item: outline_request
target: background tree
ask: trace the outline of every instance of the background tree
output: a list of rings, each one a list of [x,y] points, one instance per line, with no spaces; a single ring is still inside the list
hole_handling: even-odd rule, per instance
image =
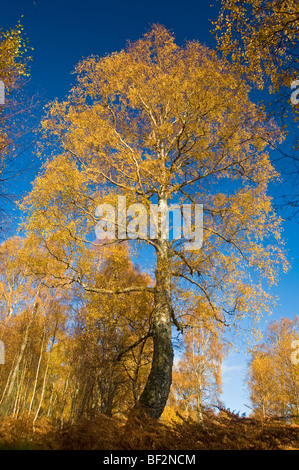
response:
[[[2,243],[0,250],[1,276],[1,290],[0,313],[1,317],[0,330],[0,336],[5,346],[5,364],[1,367],[0,384],[1,401],[0,408],[1,413],[16,416],[33,413],[35,420],[43,409],[52,367],[52,351],[62,333],[65,322],[64,310],[67,292],[62,293],[58,289],[54,292],[41,285],[39,279],[31,275],[26,267],[27,248],[20,238],[16,237]]]
[[[115,412],[124,413],[136,403],[145,380],[152,348],[149,340],[152,334],[152,300],[146,293],[142,295],[101,297],[97,294],[78,290],[76,286],[64,286],[60,288],[50,289],[42,283],[39,275],[40,263],[47,261],[43,253],[36,248],[35,256],[31,256],[34,245],[16,237],[5,242],[0,247],[1,278],[0,315],[1,313],[0,338],[6,346],[6,360],[0,372],[0,413],[10,416],[32,415],[35,422],[40,416],[50,417],[60,422],[67,420],[74,421],[98,412],[111,416]],[[145,285],[151,282],[150,278],[138,270],[130,260],[128,249],[124,244],[105,250],[98,250],[84,262],[84,269],[92,271],[98,287]]]
[[[33,117],[33,110],[37,105],[37,97],[29,98],[25,93],[26,85],[29,75],[29,63],[31,59],[29,55],[30,48],[22,26],[20,22],[14,27],[7,31],[0,29],[0,79],[4,86],[4,103],[0,104],[0,176],[1,218],[0,231],[4,231],[9,221],[9,216],[5,207],[7,200],[15,202],[16,195],[15,186],[13,192],[9,187],[9,183],[29,170],[30,165],[21,158],[22,153],[31,146],[34,139],[32,132],[36,125],[36,118]]]
[[[220,324],[212,317],[206,317],[205,308],[199,316],[199,322],[194,324],[192,321],[193,315],[191,312],[189,323],[190,327],[186,332],[184,336],[184,352],[181,358],[174,368],[172,391],[170,400],[172,407],[177,408],[181,414],[194,419],[201,423],[204,423],[204,411],[208,408],[219,405],[222,388],[222,362],[227,350],[223,335],[224,327]],[[193,309],[201,309],[200,305],[193,305]]]
[[[292,354],[294,350],[291,343],[298,338],[299,319],[296,317],[292,320],[283,317],[280,322],[274,321],[269,325],[265,335],[265,340],[253,351],[249,369],[248,384],[251,394],[251,399],[255,415],[265,418],[268,417],[279,417],[296,422],[298,422],[299,412],[299,370],[298,365],[292,362]]]
[[[279,170],[284,174],[286,184],[281,193],[281,205],[288,210],[290,215],[297,215],[299,206],[298,185],[298,97],[299,77],[298,73],[299,55],[299,6],[297,0],[223,0],[219,16],[214,29],[219,48],[224,58],[229,59],[239,73],[255,87],[266,90],[271,93],[258,94],[255,96],[263,98],[268,115],[277,121],[288,136],[285,147],[278,146],[273,147],[281,153],[272,156]],[[293,92],[295,101],[290,101]]]
[[[280,245],[280,221],[273,212],[267,192],[268,183],[276,176],[266,151],[266,142],[277,137],[274,126],[264,124],[264,113],[249,100],[247,85],[209,50],[193,40],[182,47],[176,45],[172,34],[159,25],[122,51],[100,58],[92,57],[82,61],[76,68],[77,83],[64,103],[51,103],[43,123],[46,145],[49,141],[54,154],[45,164],[43,172],[35,180],[33,189],[24,202],[28,217],[26,225],[28,239],[41,246],[51,261],[45,261],[39,274],[52,286],[78,283],[86,291],[103,295],[146,292],[153,294],[153,354],[151,371],[138,403],[152,417],[159,418],[167,401],[172,380],[173,351],[172,338],[172,324],[182,329],[185,319],[176,315],[174,299],[177,286],[197,291],[208,314],[224,325],[233,326],[243,317],[256,319],[268,305],[269,298],[263,288],[265,281],[274,282],[284,257]],[[203,245],[187,251],[181,238],[167,238],[161,227],[152,238],[141,236],[139,241],[152,247],[155,258],[155,274],[152,286],[98,288],[93,273],[83,267],[89,254],[88,247],[99,242],[92,235],[98,220],[94,212],[99,203],[115,204],[118,195],[126,195],[128,204],[141,202],[149,212],[150,203],[156,202],[161,212],[171,203],[199,203],[204,205],[204,230]],[[129,227],[138,226],[138,216],[134,213]],[[46,158],[47,144],[41,154]]]
[[[151,316],[152,308],[152,300],[146,293],[139,295],[99,296],[98,294],[79,291],[77,295],[80,301],[75,302],[74,308],[78,310],[74,318],[74,325],[70,333],[73,345],[70,351],[71,357],[71,378],[76,383],[72,401],[72,419],[76,420],[84,416],[99,412],[111,416],[117,412],[125,413],[137,403],[141,382],[144,386],[144,370],[148,364],[148,355],[152,352],[148,341],[152,334]],[[119,245],[106,250],[106,254],[100,269],[95,269],[94,273],[97,287],[111,287],[115,285],[123,288],[139,284],[147,285],[150,281],[149,277],[141,273],[132,265],[126,245]]]
[[[255,83],[261,88],[267,86],[270,92],[276,92],[285,87],[289,89],[291,82],[297,78],[298,69],[299,37],[299,8],[297,0],[221,0],[222,6],[215,30],[218,43],[220,49],[226,57],[230,57],[235,64],[246,73],[246,77]]]

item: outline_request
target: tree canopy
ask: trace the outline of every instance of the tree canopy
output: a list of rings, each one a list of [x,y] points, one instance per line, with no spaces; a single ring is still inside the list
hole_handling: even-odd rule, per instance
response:
[[[86,291],[100,294],[148,292],[153,295],[154,304],[153,325],[153,355],[152,368],[140,400],[147,413],[154,417],[160,417],[168,398],[172,373],[173,351],[171,336],[171,324],[183,330],[188,324],[183,312],[176,311],[174,300],[176,289],[195,290],[206,311],[222,325],[236,325],[239,318],[252,318],[254,322],[261,313],[269,308],[269,296],[265,289],[265,283],[275,283],[281,266],[286,267],[281,241],[281,221],[273,211],[267,189],[269,182],[277,176],[267,153],[267,142],[279,139],[279,132],[272,123],[267,123],[263,111],[249,99],[247,84],[210,50],[195,41],[188,42],[182,47],[177,46],[173,35],[161,25],[156,25],[141,39],[128,45],[126,49],[100,58],[93,56],[82,61],[76,68],[77,82],[65,101],[51,103],[43,123],[45,147],[40,150],[45,165],[23,205],[28,215],[26,226],[28,243],[41,248],[44,254],[42,261],[36,256],[36,271],[48,285],[55,286],[77,283]],[[138,241],[152,246],[157,260],[153,285],[105,288],[97,286],[96,279],[85,265],[90,246],[114,242],[95,240],[94,231],[97,222],[96,209],[101,202],[116,204],[118,196],[126,196],[127,204],[142,203],[148,213],[151,203],[157,203],[159,211],[171,204],[203,204],[203,245],[192,250],[186,250],[181,238],[164,236],[162,230],[157,230],[154,238],[144,237]],[[132,216],[138,226],[136,210]],[[54,154],[46,158],[50,148]]]

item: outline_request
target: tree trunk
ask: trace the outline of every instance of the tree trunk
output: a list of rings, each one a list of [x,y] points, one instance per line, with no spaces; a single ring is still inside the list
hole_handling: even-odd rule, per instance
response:
[[[94,374],[91,370],[88,375],[85,379],[83,378],[84,381],[82,394],[82,398],[79,404],[76,417],[76,421],[78,422],[83,418],[85,413],[89,411],[90,411],[90,404],[92,400],[92,397],[95,386],[95,379]]]
[[[20,366],[24,356],[25,349],[26,349],[29,338],[30,329],[35,317],[38,308],[38,304],[37,300],[35,300],[28,323],[27,324],[24,336],[22,341],[20,350],[14,368],[10,381],[9,387],[3,402],[2,406],[5,411],[6,409],[6,414],[9,414],[11,406],[11,396],[15,387],[16,380],[19,372]]]
[[[198,381],[197,398],[197,415],[198,423],[203,425],[203,413],[202,394],[202,388],[201,379],[200,377]]]
[[[22,371],[20,381],[17,392],[16,397],[15,403],[13,411],[13,415],[14,417],[18,417],[20,406],[20,401],[23,384],[26,371],[27,363],[27,361],[25,360]]]
[[[35,379],[32,396],[28,412],[30,414],[31,412],[35,396],[37,385],[39,374],[41,362],[43,354],[44,344],[45,339],[45,335],[46,333],[44,328],[44,332],[42,340],[41,347],[37,369]]]
[[[48,406],[47,417],[51,418],[52,409],[52,405],[54,393],[55,383],[53,380],[52,384],[52,388],[50,397]]]
[[[172,381],[173,351],[171,335],[171,292],[169,254],[169,243],[167,240],[159,239],[159,250],[157,250],[157,267],[156,271],[155,302],[153,329],[153,355],[151,369],[147,382],[139,400],[139,404],[145,409],[146,414],[155,419],[159,419],[167,402]]]
[[[46,367],[44,375],[42,389],[38,407],[33,421],[33,430],[35,430],[35,423],[38,417],[40,411],[44,396],[46,387],[46,384],[48,371],[50,359],[50,355],[48,358]]]

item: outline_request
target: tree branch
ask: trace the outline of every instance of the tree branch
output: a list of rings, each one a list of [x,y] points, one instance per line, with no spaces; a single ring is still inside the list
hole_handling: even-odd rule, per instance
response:
[[[122,351],[116,356],[116,361],[118,362],[121,360],[122,356],[126,354],[128,352],[136,347],[141,343],[145,341],[154,334],[152,333],[151,329],[146,335],[142,337],[131,345],[126,348]]]

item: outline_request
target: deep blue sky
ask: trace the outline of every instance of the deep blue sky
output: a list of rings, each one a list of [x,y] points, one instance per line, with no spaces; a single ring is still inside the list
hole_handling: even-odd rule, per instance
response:
[[[209,7],[210,1],[187,0],[183,2],[175,0],[130,1],[124,2],[119,1],[73,0],[11,0],[1,5],[1,26],[9,27],[17,23],[19,18],[24,15],[22,22],[31,44],[34,48],[32,70],[32,82],[33,88],[39,86],[46,91],[49,99],[56,97],[63,97],[68,90],[72,78],[70,74],[77,62],[83,57],[93,54],[101,55],[119,50],[125,46],[127,40],[135,40],[141,37],[150,27],[154,23],[160,23],[173,30],[179,43],[185,40],[197,38],[209,45],[214,45],[214,39],[209,33],[211,26],[208,19],[216,16],[217,9]]]
[[[0,23],[4,29],[14,27],[23,14],[22,23],[31,46],[35,49],[32,53],[31,76],[28,92],[41,94],[45,102],[57,98],[62,99],[68,91],[74,79],[71,73],[74,67],[82,58],[92,54],[102,55],[119,50],[125,46],[127,40],[133,41],[139,38],[155,23],[162,24],[174,32],[178,44],[182,44],[186,40],[196,39],[212,48],[216,45],[211,32],[212,26],[209,20],[217,17],[219,2],[214,0],[215,7],[209,7],[213,0],[183,0],[121,1],[83,0],[7,0],[1,2],[1,17]],[[299,271],[298,224],[293,221],[284,224],[286,244],[292,268],[288,274],[282,276],[278,286],[272,292],[280,297],[279,303],[269,320],[279,319],[283,316],[293,317],[299,313],[298,304],[298,275]],[[239,354],[231,354],[224,364],[224,402],[227,407],[248,413],[248,409],[243,405],[250,403],[242,383],[242,379],[248,358],[243,352]],[[34,173],[24,183],[20,182],[19,192],[29,188],[29,180],[34,178]],[[28,153],[28,158],[33,157]]]

